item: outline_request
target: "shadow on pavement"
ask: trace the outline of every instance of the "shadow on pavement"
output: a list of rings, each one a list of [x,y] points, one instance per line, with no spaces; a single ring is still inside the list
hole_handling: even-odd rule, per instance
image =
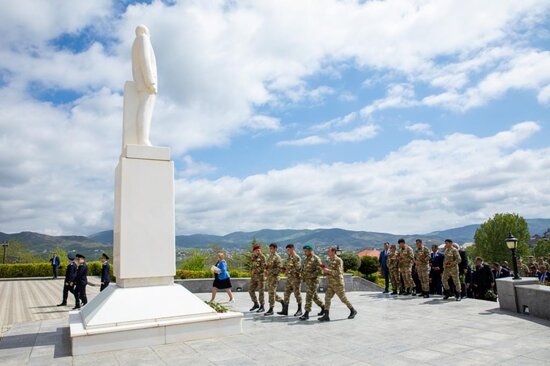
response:
[[[0,350],[14,349],[19,348],[31,348],[37,346],[43,347],[44,346],[54,346],[54,358],[58,358],[71,356],[70,346],[69,327],[64,327],[62,328],[57,328],[56,331],[40,333],[33,332],[28,334],[13,335],[3,336],[0,340]]]

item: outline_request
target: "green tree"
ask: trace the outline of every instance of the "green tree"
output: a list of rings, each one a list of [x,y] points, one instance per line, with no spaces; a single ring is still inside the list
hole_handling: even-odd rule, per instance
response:
[[[10,240],[6,249],[6,264],[23,263],[30,263],[44,261],[48,260],[41,260],[41,258],[27,249],[27,247],[22,243],[16,240]],[[3,259],[3,250],[0,254]]]
[[[361,256],[361,261],[359,269],[359,273],[360,272],[366,276],[370,275],[377,272],[379,267],[379,263],[377,258],[372,256],[363,256],[362,258]]]
[[[184,270],[205,270],[207,266],[209,258],[209,255],[202,252],[198,250],[194,250],[189,256],[182,261],[180,268]]]
[[[534,254],[537,258],[540,257],[545,257],[545,258],[550,255],[550,239],[539,239],[533,250]]]
[[[489,262],[501,262],[505,260],[510,261],[510,251],[507,247],[505,241],[510,232],[518,239],[517,255],[524,256],[529,254],[529,249],[528,244],[530,237],[527,223],[524,218],[517,214],[507,213],[498,213],[484,223],[477,229],[474,237],[475,243],[475,249],[479,255]]]
[[[343,261],[344,271],[353,270],[355,271],[358,270],[361,264],[361,259],[354,253],[349,252],[345,252],[340,255],[340,257]]]

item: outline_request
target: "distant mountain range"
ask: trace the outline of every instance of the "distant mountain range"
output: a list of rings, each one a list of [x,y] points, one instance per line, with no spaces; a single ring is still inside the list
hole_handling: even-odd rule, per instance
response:
[[[235,232],[223,236],[200,234],[176,236],[176,246],[183,248],[206,248],[211,244],[216,244],[227,249],[246,249],[253,239],[266,243],[275,242],[281,244],[293,243],[298,244],[310,243],[317,246],[336,244],[347,250],[356,250],[374,248],[380,248],[385,241],[395,243],[401,236],[411,243],[417,238],[421,238],[427,243],[441,243],[445,238],[450,238],[459,243],[472,242],[475,232],[480,225],[476,224],[423,234],[406,235],[361,231],[353,231],[335,228],[329,229],[297,230],[273,230],[267,229],[250,232]],[[23,232],[15,234],[0,233],[0,241],[9,240],[17,240],[25,244],[33,251],[42,253],[49,251],[57,246],[90,254],[112,248],[113,234],[112,230],[95,233],[89,236],[52,236],[31,232]],[[526,219],[531,235],[542,235],[550,226],[550,219]]]

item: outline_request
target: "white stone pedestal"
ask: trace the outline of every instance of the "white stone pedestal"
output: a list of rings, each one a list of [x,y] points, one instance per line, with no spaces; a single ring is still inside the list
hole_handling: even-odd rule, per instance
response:
[[[114,267],[117,283],[101,292],[79,311],[71,311],[69,319],[73,355],[147,346],[197,339],[217,337],[241,333],[242,312],[217,313],[212,308],[182,286],[173,283],[175,272],[175,235],[173,167],[168,148],[131,145],[125,146],[116,170],[114,248]]]

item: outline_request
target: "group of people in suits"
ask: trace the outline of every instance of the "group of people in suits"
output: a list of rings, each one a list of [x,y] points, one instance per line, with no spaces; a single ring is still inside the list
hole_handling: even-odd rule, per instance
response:
[[[72,293],[74,295],[75,303],[73,310],[79,309],[88,303],[86,289],[88,283],[88,267],[85,260],[85,256],[80,254],[75,254],[70,253],[66,256],[69,262],[66,268],[62,296],[62,302],[56,306],[67,306],[68,293]],[[101,284],[100,291],[102,291],[109,286],[110,280],[110,266],[108,262],[109,258],[107,254],[103,253],[101,257],[102,266],[101,271]]]

